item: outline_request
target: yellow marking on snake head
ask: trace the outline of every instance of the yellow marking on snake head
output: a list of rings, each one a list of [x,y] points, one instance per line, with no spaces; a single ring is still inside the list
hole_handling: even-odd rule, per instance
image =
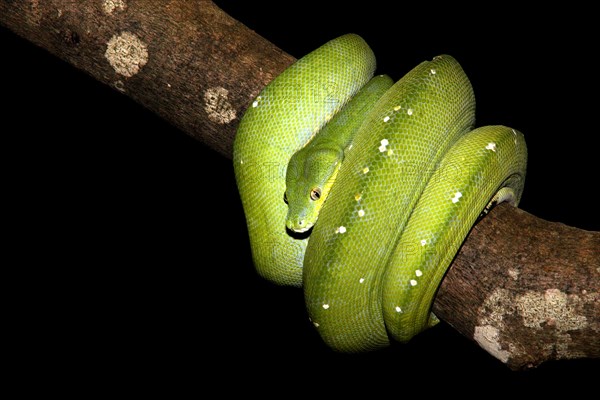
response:
[[[305,232],[312,228],[318,219],[319,214],[335,180],[343,159],[343,152],[335,148],[322,147],[305,151],[300,150],[291,157],[286,174],[286,188],[285,197],[288,204],[288,212],[286,220],[286,227],[292,231],[300,233]]]

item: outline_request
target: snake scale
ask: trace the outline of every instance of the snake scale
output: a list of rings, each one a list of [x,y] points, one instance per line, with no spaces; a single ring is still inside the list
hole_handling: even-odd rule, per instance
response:
[[[309,318],[325,342],[334,350],[346,352],[370,351],[388,345],[391,338],[405,342],[437,321],[430,308],[440,281],[475,221],[492,206],[505,200],[517,206],[524,186],[527,152],[523,134],[505,126],[475,127],[475,102],[473,90],[465,72],[454,58],[446,54],[421,63],[394,84],[385,74],[373,78],[377,63],[371,50],[362,38],[350,33],[332,40],[295,62],[271,82],[253,101],[240,123],[234,145],[234,171],[246,217],[254,265],[259,274],[273,283],[303,287]]]

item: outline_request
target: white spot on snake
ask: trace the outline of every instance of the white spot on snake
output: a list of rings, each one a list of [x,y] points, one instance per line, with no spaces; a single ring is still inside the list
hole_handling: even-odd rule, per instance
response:
[[[259,105],[259,103],[256,99],[252,104],[252,107],[255,108]]]
[[[324,304],[322,305],[323,309],[327,310],[328,308],[329,310],[330,305],[329,307],[329,304]]]
[[[400,313],[402,312],[401,307],[397,306],[396,305],[395,310],[396,312]]]
[[[424,246],[427,244],[427,240],[425,239],[424,239],[420,241],[420,243],[423,247]]]
[[[118,35],[114,35],[107,43],[107,48],[105,52],[105,57],[116,72],[122,76],[131,77],[137,74],[140,70],[148,62],[148,52],[146,44],[139,39],[135,34],[125,31]]]
[[[335,233],[339,233],[342,234],[346,232],[346,228],[343,226],[341,226],[337,228]]]
[[[361,209],[358,211],[358,216],[361,217],[363,217],[365,215],[365,211]]]
[[[360,284],[364,283],[365,279],[364,278],[360,278],[359,281],[359,283],[362,283]]]
[[[317,329],[319,326],[320,325],[316,322],[313,322],[313,324]]]
[[[430,68],[430,72],[433,76],[434,75],[436,74],[436,70],[432,68],[431,70]]]
[[[126,9],[126,4],[124,0],[104,0],[103,5],[103,10],[106,14],[111,15],[112,15],[115,10],[120,11],[122,11]]]
[[[490,142],[490,144],[489,142],[485,148],[494,152],[496,152],[496,144],[494,142]]]
[[[355,199],[357,202],[361,200],[362,196],[362,194],[361,193],[357,193],[355,196]]]
[[[410,281],[411,286],[415,286],[417,285],[417,281],[413,279],[411,280]]]
[[[416,276],[419,277],[423,275],[422,271],[418,269],[415,271]]]
[[[512,132],[514,136],[514,142],[516,146],[517,144],[517,133],[514,128],[513,130],[512,128]]]
[[[222,87],[214,87],[206,90],[204,94],[205,110],[210,120],[219,124],[227,124],[236,118],[236,112],[231,104],[228,100],[228,90]]]
[[[390,117],[388,116],[384,117],[383,120],[384,122],[388,122],[390,119]]]
[[[244,163],[243,160],[240,160],[240,164],[243,164]]]
[[[407,111],[408,116],[409,115],[412,115],[413,113],[413,111],[410,107]]]
[[[396,111],[398,111],[402,108],[400,107],[402,106],[398,105],[393,108],[395,112]]]
[[[389,145],[389,141],[386,139],[384,139],[380,141],[381,145],[379,148],[380,153],[381,152],[385,152],[387,149],[387,145]]]
[[[353,145],[354,144],[350,144],[348,147],[348,150],[352,149]]]
[[[362,172],[365,174],[367,174],[369,171],[369,167],[364,167],[366,168],[363,168]]]
[[[452,202],[455,203],[457,203],[462,196],[462,193],[460,192],[456,192],[453,198],[452,197]]]

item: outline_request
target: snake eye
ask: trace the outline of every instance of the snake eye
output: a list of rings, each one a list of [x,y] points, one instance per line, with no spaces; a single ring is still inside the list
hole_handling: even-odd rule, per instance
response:
[[[313,190],[312,188],[310,195],[310,199],[314,201],[318,200],[321,196],[321,189],[319,188],[314,188]]]
[[[287,193],[285,192],[284,191],[283,200],[286,204],[290,204],[288,202]]]

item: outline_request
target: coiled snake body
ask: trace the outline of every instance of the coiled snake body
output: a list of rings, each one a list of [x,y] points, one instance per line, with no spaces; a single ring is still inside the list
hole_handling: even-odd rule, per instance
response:
[[[370,350],[388,345],[390,336],[404,342],[437,321],[429,309],[442,277],[478,216],[492,205],[505,200],[517,205],[523,189],[527,154],[522,133],[503,126],[474,127],[475,102],[472,87],[462,68],[451,56],[443,55],[420,64],[394,84],[386,75],[373,78],[376,58],[361,37],[351,34],[334,39],[296,62],[269,84],[251,104],[240,123],[234,146],[234,165],[236,178],[247,221],[254,263],[259,274],[278,284],[303,286],[309,317],[325,342],[335,350],[352,352]]]

